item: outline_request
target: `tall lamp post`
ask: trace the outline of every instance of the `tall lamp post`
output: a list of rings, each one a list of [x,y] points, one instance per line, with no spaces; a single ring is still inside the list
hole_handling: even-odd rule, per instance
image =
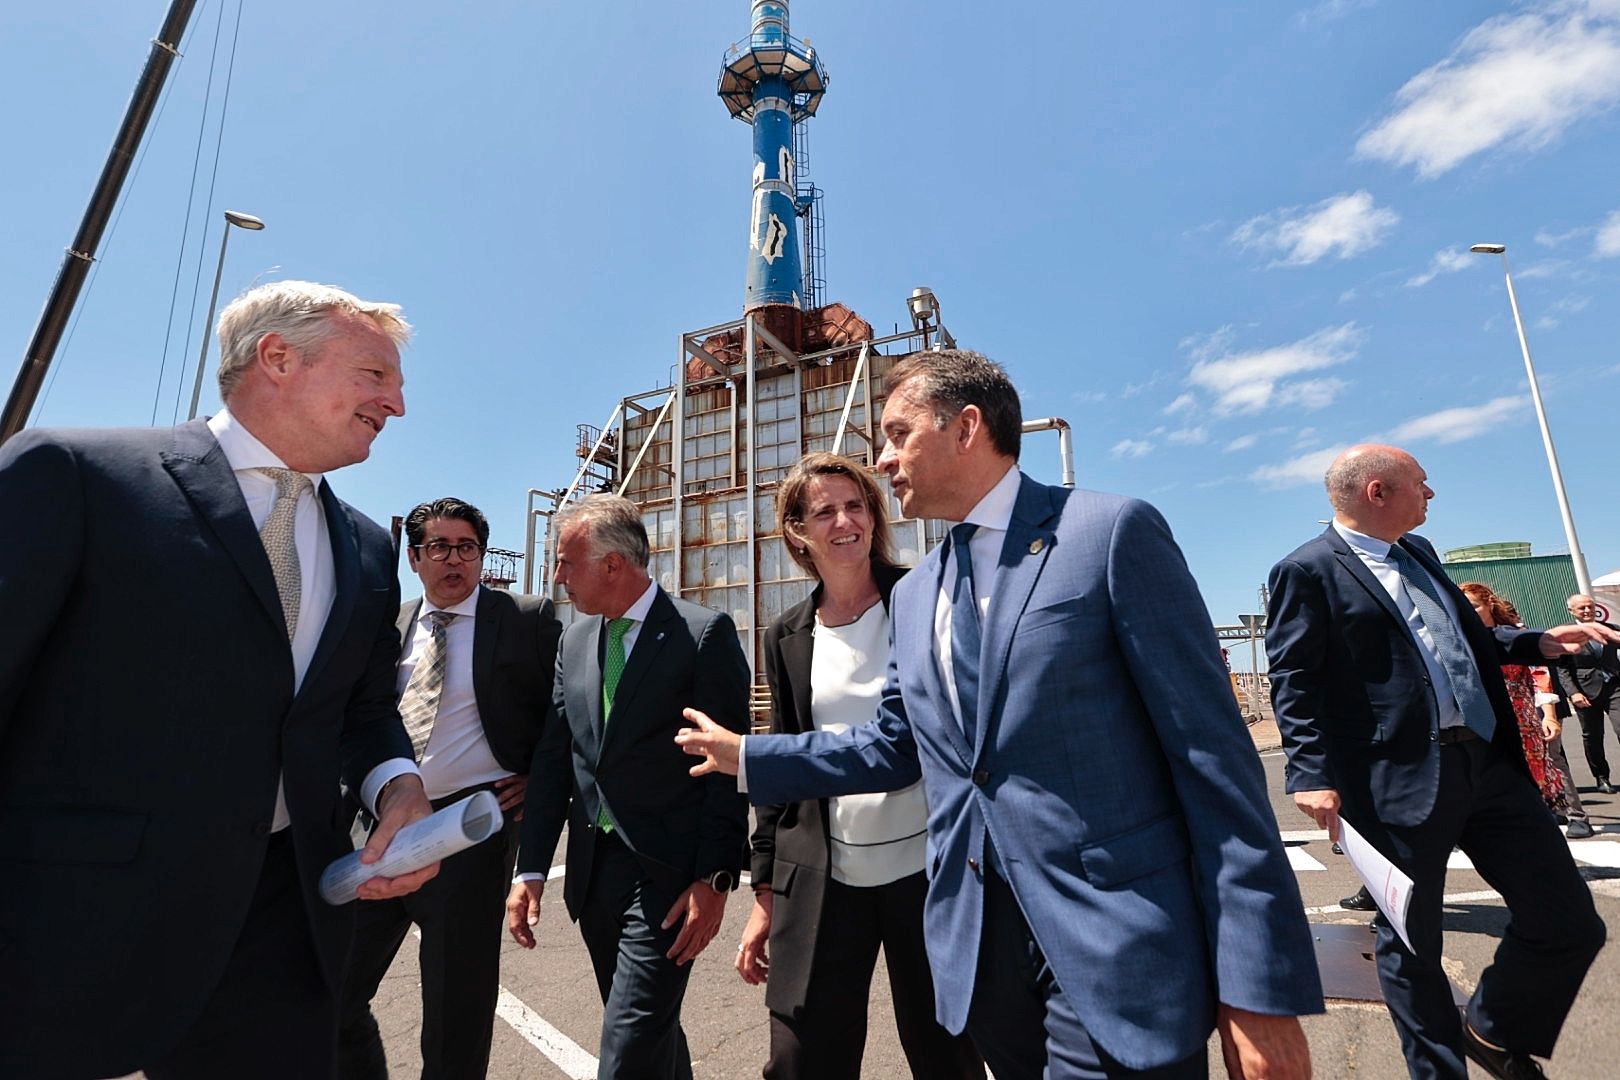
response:
[[[212,326],[227,248],[232,226],[251,231],[262,231],[266,226],[260,219],[252,215],[226,209],[224,215],[226,226],[222,235],[220,252],[207,315],[204,325],[201,345],[188,416],[188,420],[195,419],[198,411],[202,381],[212,333]]]
[[[1580,546],[1561,471],[1541,396],[1506,254],[1505,245],[1498,243],[1481,243],[1470,246],[1473,253],[1502,256],[1507,291],[1525,364],[1531,394],[1542,437],[1579,592],[1591,594],[1591,583],[1584,555]]]

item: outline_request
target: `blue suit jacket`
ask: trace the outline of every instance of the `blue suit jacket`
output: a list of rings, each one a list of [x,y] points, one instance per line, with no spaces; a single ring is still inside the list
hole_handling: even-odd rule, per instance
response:
[[[1388,849],[1379,824],[1411,826],[1425,822],[1433,808],[1439,786],[1438,709],[1421,648],[1386,590],[1332,526],[1276,564],[1270,575],[1267,645],[1274,707],[1288,757],[1287,791],[1336,789],[1341,796],[1343,816],[1376,845]],[[1409,533],[1399,543],[1449,593],[1497,719],[1493,742],[1528,774],[1515,716],[1499,668],[1504,663],[1541,664],[1540,632],[1502,628],[1493,633],[1473,614],[1469,600],[1451,582],[1428,540]]]
[[[877,722],[839,735],[750,737],[746,744],[750,799],[768,804],[902,786],[923,775],[929,803],[929,890],[924,923],[941,1023],[961,1032],[972,1000],[984,909],[982,869],[987,832],[1040,948],[1096,1043],[1127,1066],[1148,1069],[1197,1052],[1211,1032],[1217,1001],[1274,1015],[1320,1012],[1321,994],[1308,927],[1268,802],[1262,769],[1237,710],[1205,608],[1166,523],[1147,503],[1117,496],[1047,487],[1024,477],[998,567],[983,639],[978,740],[970,747],[951,710],[934,653],[933,620],[944,570],[938,548],[894,588],[891,611],[894,640]]]

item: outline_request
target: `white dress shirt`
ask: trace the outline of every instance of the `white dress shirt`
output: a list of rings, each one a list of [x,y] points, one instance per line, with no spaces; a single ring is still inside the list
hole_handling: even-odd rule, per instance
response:
[[[424,597],[397,669],[396,696],[402,695],[432,637],[432,613],[442,611],[458,616],[445,626],[446,664],[436,717],[423,751],[420,770],[428,798],[441,799],[464,789],[513,775],[496,760],[488,744],[478,710],[473,679],[473,659],[476,611],[482,584],[456,605],[440,608]]]
[[[987,625],[992,588],[1021,482],[1021,473],[1015,464],[962,520],[979,526],[969,542],[975,597],[979,609],[982,627]],[[953,715],[960,726],[962,718],[954,674],[951,646],[953,582],[946,581],[937,596],[934,622],[934,652]]]
[[[1333,527],[1389,595],[1413,634],[1423,647],[1420,652],[1431,679],[1441,728],[1464,725],[1464,719],[1450,679],[1438,657],[1433,637],[1409,595],[1397,567],[1389,557],[1391,543],[1358,532],[1335,520]],[[1444,589],[1437,589],[1441,603],[1460,636],[1462,623],[1452,600]]]
[[[300,565],[299,618],[290,644],[295,675],[294,692],[298,692],[318,645],[335,598],[335,566],[322,502],[316,493],[323,481],[323,474],[304,473],[311,483],[299,496],[295,512],[294,539]],[[286,464],[232,416],[228,409],[223,409],[207,422],[238,482],[256,530],[262,527],[274,503],[276,487],[274,479],[256,470],[264,468],[286,469]],[[376,796],[387,782],[400,774],[417,772],[410,759],[393,759],[377,765],[364,780],[361,795],[367,806],[375,807]],[[279,832],[290,823],[282,786],[279,782],[271,829]]]

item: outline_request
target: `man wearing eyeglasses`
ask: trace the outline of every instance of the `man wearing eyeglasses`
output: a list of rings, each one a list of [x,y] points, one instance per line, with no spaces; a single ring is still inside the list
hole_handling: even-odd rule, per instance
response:
[[[512,874],[528,767],[552,693],[557,643],[561,630],[550,600],[482,587],[481,568],[490,529],[478,508],[452,497],[417,505],[405,519],[409,564],[423,582],[424,595],[401,605],[398,622],[403,648],[395,679],[399,705],[427,793],[437,811],[483,789],[495,792],[506,819],[500,834],[442,861],[440,876],[412,896],[359,904],[356,941],[341,1001],[340,1076],[343,1080],[387,1080],[383,1043],[369,1005],[412,923],[421,927],[420,966],[423,997],[421,1048],[424,1080],[470,1080],[486,1075],[498,988],[500,932],[508,883]]]

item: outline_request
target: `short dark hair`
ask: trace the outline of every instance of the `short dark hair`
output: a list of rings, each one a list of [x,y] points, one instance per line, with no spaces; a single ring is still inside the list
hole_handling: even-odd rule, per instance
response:
[[[445,497],[418,505],[406,516],[405,525],[408,543],[412,546],[419,546],[424,542],[428,521],[440,518],[464,521],[473,527],[477,535],[479,547],[487,549],[490,529],[486,518],[479,509],[464,501],[453,497]]]
[[[1015,460],[1019,459],[1023,422],[1019,395],[1002,367],[981,354],[967,350],[950,349],[912,353],[904,357],[890,370],[890,395],[903,388],[925,401],[935,413],[936,426],[942,428],[970,404],[980,409],[992,445],[998,452]]]

